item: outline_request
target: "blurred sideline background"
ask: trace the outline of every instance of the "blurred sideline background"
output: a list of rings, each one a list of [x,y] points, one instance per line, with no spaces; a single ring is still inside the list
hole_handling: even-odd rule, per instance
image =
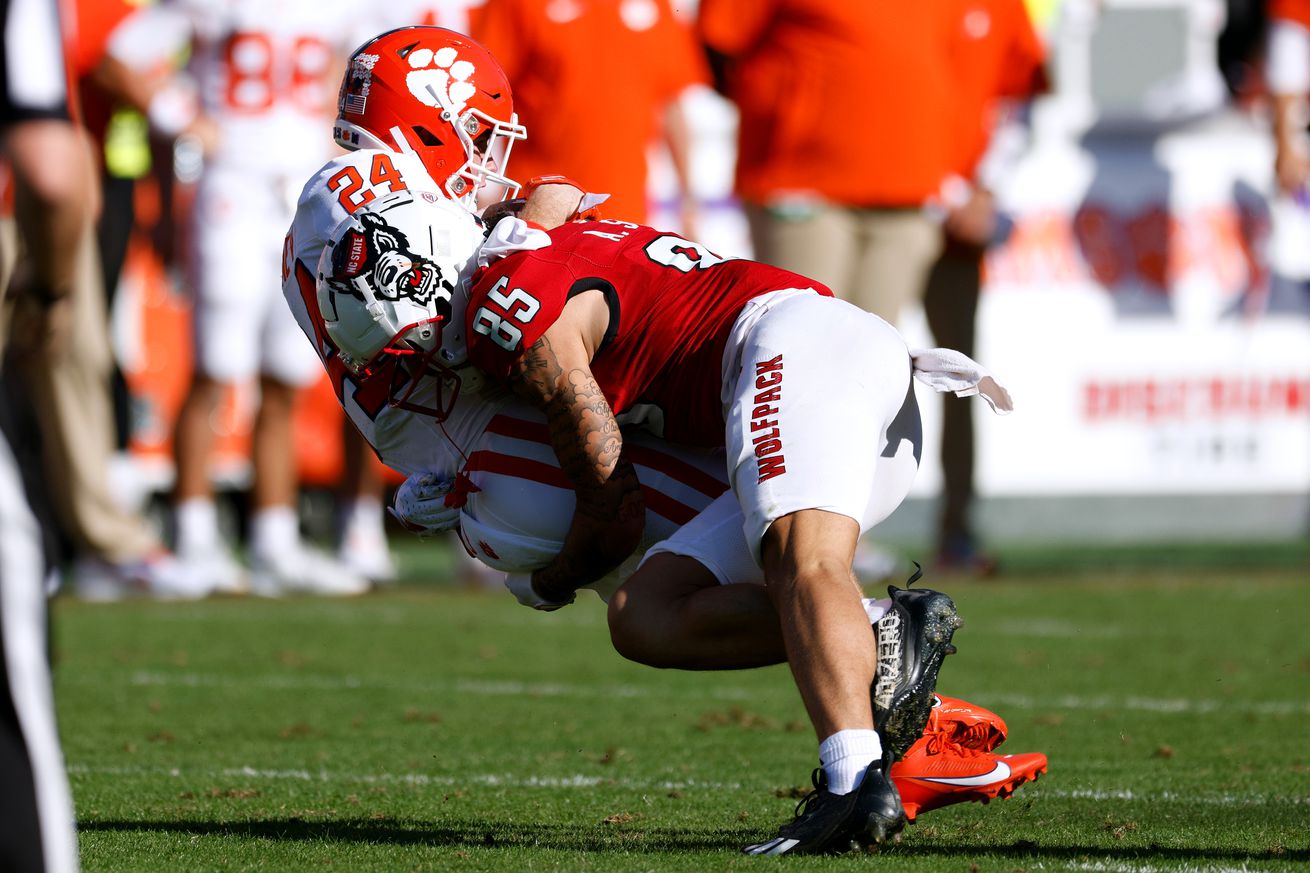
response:
[[[1023,155],[998,197],[1015,222],[1009,239],[988,252],[976,356],[1012,390],[1018,411],[1011,417],[978,416],[976,524],[982,537],[993,544],[1295,543],[1310,532],[1310,211],[1305,199],[1274,197],[1272,137],[1259,79],[1259,38],[1242,40],[1236,30],[1262,27],[1263,3],[1235,0],[1041,0],[1028,5],[1051,56],[1053,92],[1037,101]],[[156,243],[167,226],[167,205],[138,153],[112,138],[107,148],[138,164],[137,222],[112,314],[114,343],[131,396],[130,440],[115,477],[121,493],[141,501],[166,492],[172,480],[170,435],[190,370],[188,302],[176,273],[163,265]],[[693,135],[692,174],[700,206],[699,237],[720,255],[751,256],[745,221],[731,193],[736,124],[734,107],[706,88],[684,97]],[[880,542],[905,548],[929,541],[941,477],[938,454],[940,399],[927,389],[920,392],[927,443],[912,498],[874,533]],[[307,487],[330,492],[340,477],[339,411],[325,381],[306,397],[297,414],[298,468]],[[237,490],[249,482],[248,440],[255,399],[253,386],[232,393],[214,421],[219,438],[213,471],[221,484]],[[652,148],[650,191],[655,225],[678,228],[672,169],[663,151]],[[913,346],[932,344],[918,304],[899,325]],[[436,3],[433,23],[463,29],[468,2]],[[174,165],[186,182],[186,157],[155,153],[153,167]]]

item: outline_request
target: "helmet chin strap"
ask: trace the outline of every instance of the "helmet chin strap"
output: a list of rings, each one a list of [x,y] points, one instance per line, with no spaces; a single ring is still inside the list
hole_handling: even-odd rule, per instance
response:
[[[437,422],[437,426],[447,441],[455,450],[458,453],[464,464],[468,463],[469,456],[461,445],[459,445],[446,429],[444,421]]]

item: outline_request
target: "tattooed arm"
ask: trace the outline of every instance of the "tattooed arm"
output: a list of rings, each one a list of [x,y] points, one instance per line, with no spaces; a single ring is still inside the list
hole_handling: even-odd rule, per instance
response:
[[[639,544],[645,517],[644,503],[633,465],[623,456],[622,436],[611,409],[589,366],[608,324],[609,312],[599,291],[587,291],[569,300],[557,321],[520,358],[510,382],[517,394],[546,413],[554,451],[576,494],[576,508],[561,551],[548,565],[534,572],[531,583],[538,594],[551,601],[568,601],[576,589],[599,579],[626,559]]]

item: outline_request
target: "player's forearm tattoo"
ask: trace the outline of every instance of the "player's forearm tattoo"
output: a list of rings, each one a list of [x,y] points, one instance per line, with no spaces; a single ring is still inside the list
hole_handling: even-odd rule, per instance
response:
[[[601,487],[609,480],[619,459],[622,446],[621,435],[609,404],[592,375],[586,371],[574,370],[565,375],[564,388],[547,409],[549,427],[563,470],[580,492]]]
[[[610,406],[595,378],[586,368],[563,369],[548,339],[542,337],[525,352],[511,383],[518,394],[545,411],[553,445],[562,469],[574,486],[577,499],[575,513],[561,553],[534,577],[538,590],[563,599],[576,588],[600,578],[624,560],[638,541],[646,512],[635,470],[622,453],[622,436]]]
[[[512,387],[530,401],[537,405],[542,405],[549,400],[555,391],[562,373],[562,369],[548,339],[543,336],[524,351],[518,363],[518,370],[511,377]]]
[[[602,488],[610,479],[618,462],[622,446],[621,434],[609,404],[594,377],[587,370],[577,369],[564,372],[547,338],[542,337],[527,350],[521,359],[515,387],[516,391],[546,412],[553,445],[558,455],[562,469],[579,492]],[[579,500],[579,511],[591,500]]]

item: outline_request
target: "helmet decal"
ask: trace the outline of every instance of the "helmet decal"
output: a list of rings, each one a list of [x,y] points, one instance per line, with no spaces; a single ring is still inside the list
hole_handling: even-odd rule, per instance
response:
[[[473,259],[483,240],[480,222],[462,206],[434,192],[407,189],[378,196],[341,221],[330,233],[318,260],[315,287],[317,309],[337,358],[359,385],[378,385],[387,405],[444,420],[451,413],[464,384],[480,385],[479,376],[467,366],[467,350],[462,322],[467,297],[461,277],[473,271]],[[379,96],[381,81],[374,76],[373,97]]]
[[[444,45],[435,51],[429,48],[420,48],[408,54],[406,59],[411,69],[406,78],[406,85],[413,96],[427,106],[449,111],[453,117],[459,117],[464,111],[468,102],[476,93],[476,88],[470,80],[475,71],[474,65],[466,60],[459,60],[456,48]]]
[[[364,276],[378,299],[397,301],[407,298],[424,307],[437,298],[447,302],[454,291],[454,283],[438,264],[413,252],[405,234],[374,213],[364,212],[357,215],[362,228],[351,228],[332,252],[332,275],[327,281],[334,291],[363,299],[363,295],[354,282]]]
[[[372,83],[372,70],[380,58],[378,54],[360,53],[352,57],[346,76],[343,81],[340,105],[343,113],[360,115],[364,113]]]

